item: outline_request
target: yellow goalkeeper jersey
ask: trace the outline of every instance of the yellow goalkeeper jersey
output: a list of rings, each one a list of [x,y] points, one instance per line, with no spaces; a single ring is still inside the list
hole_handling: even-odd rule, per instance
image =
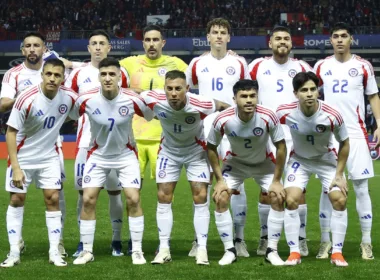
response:
[[[166,72],[173,70],[179,70],[185,72],[187,67],[187,64],[177,57],[162,55],[158,60],[151,60],[145,55],[141,55],[137,56],[131,56],[120,61],[120,65],[128,72],[130,79],[130,88],[139,88],[144,90],[157,89],[164,89],[165,76]],[[155,119],[149,122],[142,118],[135,115],[133,122],[133,127],[134,135],[136,140],[148,140],[159,141],[161,138],[162,129],[159,121]]]

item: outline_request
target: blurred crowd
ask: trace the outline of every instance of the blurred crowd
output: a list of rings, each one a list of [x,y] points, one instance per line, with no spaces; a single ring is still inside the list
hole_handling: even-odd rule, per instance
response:
[[[170,20],[163,26],[168,29],[203,29],[209,20],[216,17],[223,17],[229,20],[233,28],[271,27],[276,24],[282,24],[299,30],[303,29],[315,30],[318,34],[328,29],[331,24],[338,21],[344,21],[353,26],[380,26],[380,1],[366,0],[197,0],[191,1],[169,0],[0,0],[0,32],[15,32],[27,30],[52,31],[83,30],[104,29],[118,37],[123,37],[145,26],[147,15],[170,15]],[[295,13],[302,15],[286,23],[280,20],[280,13]]]

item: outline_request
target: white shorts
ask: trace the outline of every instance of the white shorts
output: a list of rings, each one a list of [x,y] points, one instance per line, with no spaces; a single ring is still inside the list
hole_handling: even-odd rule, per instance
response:
[[[61,189],[61,172],[60,163],[58,157],[56,159],[52,160],[50,164],[45,167],[36,169],[23,169],[25,177],[25,183],[23,189],[21,189],[14,187],[12,177],[13,172],[11,166],[8,167],[6,173],[6,191],[16,193],[27,193],[28,188],[33,181],[35,182],[37,188],[42,189]]]
[[[85,165],[87,158],[87,149],[85,148],[79,148],[78,152],[76,156],[75,164],[74,168],[75,180],[75,189],[78,190],[82,190],[83,180],[83,176]],[[106,179],[105,186],[106,190],[113,191],[117,191],[122,189],[122,187],[120,186],[116,170],[112,169]]]
[[[294,187],[298,187],[304,191],[308,183],[309,179],[312,174],[316,174],[321,182],[324,193],[328,193],[332,181],[335,177],[337,164],[336,160],[327,161],[317,160],[302,159],[292,156],[289,161],[287,165],[284,183],[284,188]]]
[[[204,182],[208,183],[210,180],[210,174],[208,165],[207,156],[205,150],[195,154],[185,154],[181,157],[174,156],[165,150],[167,149],[162,149],[159,154],[157,159],[156,170],[156,182],[159,183],[174,182],[178,182],[179,180],[182,168],[184,165],[187,175],[188,181],[199,182]]]
[[[374,177],[374,172],[372,159],[370,154],[370,150],[367,141],[364,139],[353,139],[349,138],[350,145],[350,149],[349,156],[347,162],[348,178],[352,180],[356,180],[369,178]],[[338,146],[339,148],[339,143]]]
[[[119,190],[122,188],[135,188],[139,189],[141,185],[140,178],[140,169],[138,160],[135,154],[132,152],[127,155],[123,154],[111,157],[100,157],[96,155],[91,155],[87,162],[86,162],[83,174],[83,181],[82,188],[95,187],[103,187],[106,183],[116,187],[114,190]],[[109,181],[107,180],[112,171],[114,171],[116,176],[112,176]],[[108,188],[107,190],[112,190]]]
[[[227,161],[223,163],[222,170],[222,174],[226,182],[229,189],[239,190],[240,185],[243,184],[245,179],[249,178],[253,178],[261,188],[262,193],[268,193],[269,187],[273,180],[274,172],[275,168],[275,164],[268,157],[264,162],[254,165],[249,166],[238,162],[234,160]]]

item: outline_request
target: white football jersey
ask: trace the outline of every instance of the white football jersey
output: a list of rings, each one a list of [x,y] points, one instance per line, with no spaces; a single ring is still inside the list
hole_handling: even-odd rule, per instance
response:
[[[131,91],[124,89],[120,89],[119,94],[112,100],[106,99],[101,92],[101,88],[97,88],[78,97],[71,114],[69,118],[77,119],[84,114],[87,114],[91,128],[91,134],[89,150],[89,155],[93,154],[104,157],[119,155],[123,153],[129,153],[133,152],[137,154],[134,144],[134,140],[132,128],[132,118],[135,113],[149,120],[153,119],[153,113],[146,105],[143,99],[138,95]]]
[[[161,143],[161,148],[164,148],[176,155],[183,156],[184,153],[187,154],[195,153],[201,150],[206,150],[206,143],[204,138],[203,125],[204,118],[214,112],[215,112],[215,103],[213,99],[188,93],[186,95],[187,100],[184,108],[178,111],[174,110],[168,103],[165,92],[161,89],[156,91],[146,91],[141,93],[141,97],[145,100],[146,104],[153,110],[156,116],[160,121],[163,131]]]
[[[263,162],[267,157],[272,157],[268,143],[269,136],[274,144],[275,143],[284,139],[284,134],[279,120],[274,112],[268,108],[257,104],[253,118],[247,122],[243,122],[238,115],[237,107],[231,107],[218,114],[214,121],[208,136],[207,141],[214,145],[219,145],[224,135],[226,135],[231,146],[231,150],[227,151],[225,160],[233,159],[243,164],[252,165]]]
[[[72,71],[70,75],[65,82],[65,86],[70,88],[79,94],[85,93],[95,88],[99,88],[101,85],[99,79],[99,69],[95,67],[90,63],[83,66]],[[83,115],[78,121],[77,134],[77,139],[76,143],[78,148],[88,148],[90,143],[90,135],[91,137],[90,128],[90,123],[87,116]],[[121,67],[121,80],[119,86],[123,88],[128,88],[130,83],[129,77],[126,71]]]
[[[299,102],[294,102],[280,106],[277,111],[277,115],[281,123],[287,125],[290,129],[293,142],[293,151],[290,153],[306,159],[337,159],[337,152],[334,146],[332,136],[334,135],[337,141],[340,142],[346,140],[348,137],[347,131],[341,114],[336,110],[322,101],[318,99],[319,105],[317,112],[310,117],[306,117],[301,111],[299,107]]]
[[[367,61],[353,54],[351,59],[346,62],[342,63],[336,60],[334,55],[326,58],[326,59],[318,61],[314,67],[315,72],[320,80],[320,86],[323,86],[324,100],[329,104],[337,108],[344,118],[345,122],[350,138],[362,139],[367,138],[367,134],[365,126],[365,109],[364,94],[369,95],[376,94],[378,90],[372,65]]]
[[[283,64],[279,64],[274,60],[273,57],[258,58],[251,62],[248,67],[251,79],[257,81],[259,85],[258,98],[258,103],[270,108],[274,111],[276,111],[278,107],[283,104],[287,104],[297,100],[295,96],[292,81],[295,75],[300,72],[313,71],[311,67],[305,61],[289,58],[287,62]]]
[[[238,80],[245,79],[250,79],[248,72],[247,63],[243,57],[228,54],[223,58],[218,60],[209,53],[209,54],[195,58],[191,62],[188,67],[186,73],[187,83],[192,88],[198,84],[199,90],[199,95],[203,95],[213,99],[219,100],[233,106],[235,104],[233,100],[233,87]]]
[[[26,169],[41,168],[46,166],[53,157],[58,157],[56,142],[59,135],[59,130],[66,119],[75,102],[77,94],[70,89],[61,86],[55,98],[51,100],[44,95],[41,89],[40,85],[26,89],[17,98],[8,121],[7,125],[12,127],[18,130],[17,139],[18,160],[21,168]]]

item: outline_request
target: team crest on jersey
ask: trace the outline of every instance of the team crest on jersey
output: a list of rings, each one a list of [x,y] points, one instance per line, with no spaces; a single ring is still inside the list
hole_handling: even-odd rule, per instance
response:
[[[165,76],[165,75],[167,72],[168,71],[164,68],[159,68],[158,70],[158,74],[161,76]]]
[[[128,107],[124,106],[121,106],[119,109],[119,114],[122,116],[127,116],[129,112],[129,111]]]
[[[296,178],[294,174],[290,174],[287,179],[290,183],[291,182],[295,181]]]
[[[288,72],[289,77],[294,78],[297,73],[298,72],[294,69],[290,69]]]
[[[87,175],[83,178],[83,182],[85,183],[89,183],[91,181],[91,177],[88,175]]]
[[[59,107],[59,113],[64,114],[67,112],[68,108],[68,106],[64,104],[61,104]]]
[[[77,180],[77,185],[81,187],[82,187],[82,178],[81,178]]]
[[[255,136],[259,136],[263,135],[264,130],[262,128],[258,127],[257,127],[253,129],[253,133]]]
[[[316,128],[316,132],[321,133],[325,132],[326,130],[326,126],[324,125],[317,125]]]
[[[234,67],[230,66],[226,68],[226,73],[229,75],[234,75],[236,71]]]
[[[350,68],[348,72],[351,77],[356,77],[359,73],[357,69],[355,68]]]
[[[185,122],[188,124],[192,124],[196,121],[195,117],[191,116],[188,116],[185,118]]]
[[[160,170],[158,174],[159,178],[165,178],[166,176],[166,172],[164,170]]]

